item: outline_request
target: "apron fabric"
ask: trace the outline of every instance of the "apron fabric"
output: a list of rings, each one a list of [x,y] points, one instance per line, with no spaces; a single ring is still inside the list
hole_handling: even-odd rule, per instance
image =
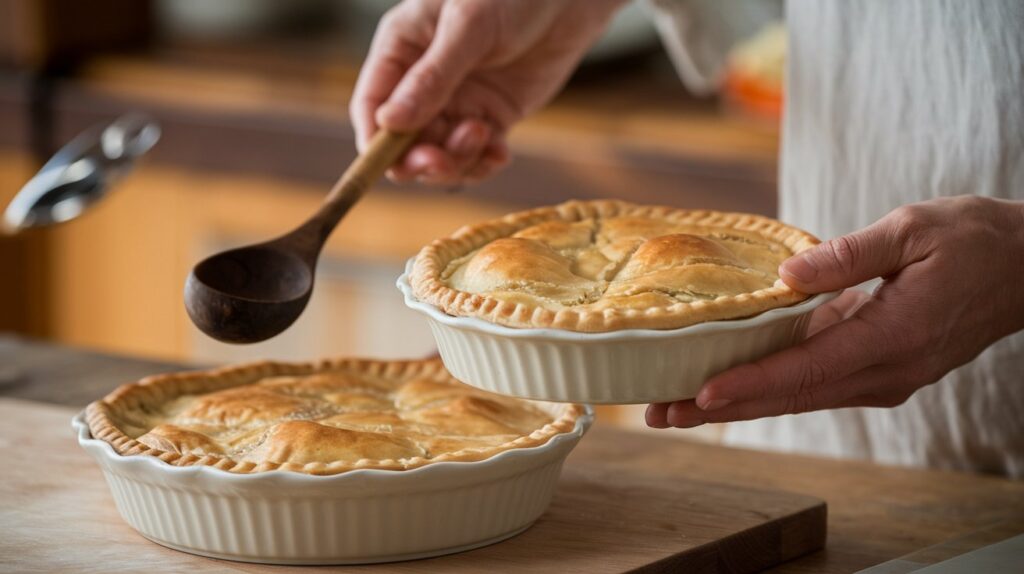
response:
[[[869,225],[896,207],[937,197],[968,194],[1024,201],[1024,3],[1019,0],[790,0],[784,9],[789,37],[780,177],[780,219],[824,238],[839,236]],[[979,471],[1024,478],[1024,331],[995,342],[975,360],[915,393],[904,405],[890,409],[851,408],[728,424],[723,436],[727,444],[904,465]],[[658,30],[674,39],[666,44],[684,79],[701,77],[700,88],[712,82],[724,57],[713,55],[725,41],[696,33],[704,17],[705,7],[682,0],[651,0]],[[981,277],[959,277],[952,280],[981,281]]]

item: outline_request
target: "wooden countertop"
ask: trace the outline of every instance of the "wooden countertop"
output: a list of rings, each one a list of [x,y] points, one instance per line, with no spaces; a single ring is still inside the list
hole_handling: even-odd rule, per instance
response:
[[[820,498],[829,503],[828,538],[825,550],[788,562],[772,572],[853,572],[914,553],[918,556],[940,556],[941,552],[920,552],[925,548],[955,539],[993,541],[994,533],[1005,537],[1019,532],[1024,509],[1024,482],[964,473],[886,467],[873,464],[733,449],[605,428],[599,423],[581,446],[624,473],[648,472],[676,474],[683,480],[758,489],[772,488]],[[175,365],[112,357],[40,344],[10,336],[0,337],[0,396],[80,406],[118,384],[145,374],[167,370]],[[907,567],[892,572],[909,572]]]
[[[586,439],[570,456],[558,478],[558,489],[543,516],[524,532],[502,542],[469,551],[426,559],[330,568],[335,572],[394,574],[500,572],[510,574],[553,572],[569,574],[618,574],[622,572],[686,572],[692,574],[750,574],[822,548],[826,537],[827,506],[820,499],[778,490],[754,489],[690,480],[667,471],[641,467],[626,470],[611,466],[602,455],[602,445]],[[68,436],[67,424],[77,409],[0,397],[0,435],[13,443],[34,447],[14,449],[5,459],[8,467],[0,484],[0,515],[12,530],[0,539],[0,571],[139,572],[230,572],[299,574],[308,570],[301,566],[271,566],[210,559],[168,549],[142,538],[119,516],[99,465]],[[39,545],[38,539],[61,540],[61,545]],[[602,443],[616,440],[615,432],[604,435]]]

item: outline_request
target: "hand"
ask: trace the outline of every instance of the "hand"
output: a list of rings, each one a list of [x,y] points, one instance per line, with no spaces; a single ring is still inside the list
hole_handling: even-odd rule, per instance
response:
[[[416,178],[429,183],[452,185],[484,178],[509,163],[506,134],[512,125],[547,102],[558,91],[623,0],[406,0],[389,11],[380,22],[354,91],[350,109],[360,151],[380,126],[396,131],[422,130],[419,140],[388,175],[397,182]]]
[[[705,383],[695,400],[649,405],[646,423],[656,428],[697,426],[704,423],[734,421],[842,407],[893,407],[904,403],[917,389],[937,381],[951,370],[973,359],[996,340],[1024,328],[1024,203],[966,196],[932,200],[899,208],[866,229],[829,241],[780,265],[780,276],[790,287],[811,294],[852,287],[875,277],[885,279],[872,295],[852,290],[814,312],[811,335],[800,345],[723,372]]]

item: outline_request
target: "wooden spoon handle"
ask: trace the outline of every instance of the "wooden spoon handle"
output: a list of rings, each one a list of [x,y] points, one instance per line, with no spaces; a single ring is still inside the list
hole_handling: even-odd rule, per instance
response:
[[[374,135],[365,151],[357,157],[335,184],[325,200],[327,204],[340,201],[353,196],[357,199],[385,173],[405,151],[416,137],[416,133],[397,133],[382,129]]]
[[[356,158],[335,184],[327,196],[323,205],[308,223],[316,225],[321,241],[325,240],[340,220],[371,186],[375,184],[406,150],[416,137],[417,133],[399,133],[381,129],[374,135],[365,151]]]

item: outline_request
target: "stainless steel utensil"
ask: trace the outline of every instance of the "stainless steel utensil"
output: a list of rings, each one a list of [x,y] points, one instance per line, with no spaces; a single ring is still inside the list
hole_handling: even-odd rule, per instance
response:
[[[0,228],[10,235],[29,228],[61,223],[78,217],[92,205],[104,197],[114,182],[130,170],[136,159],[143,155],[159,140],[161,133],[159,125],[153,118],[140,114],[127,114],[107,125],[90,128],[76,137],[57,152],[19,192],[8,205],[0,224]]]

